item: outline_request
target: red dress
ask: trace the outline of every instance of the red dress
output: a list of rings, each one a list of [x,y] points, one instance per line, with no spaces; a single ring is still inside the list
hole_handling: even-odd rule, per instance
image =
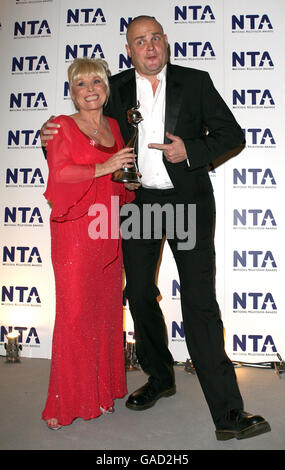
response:
[[[101,413],[100,406],[113,406],[114,399],[124,397],[127,392],[125,374],[123,342],[122,275],[122,263],[121,244],[119,238],[119,205],[127,201],[130,197],[122,184],[113,182],[110,175],[94,178],[95,164],[104,162],[124,145],[117,122],[109,117],[108,121],[115,141],[113,148],[108,148],[97,145],[82,133],[72,118],[60,115],[55,121],[61,124],[59,132],[48,145],[47,156],[49,171],[49,177],[45,197],[52,202],[51,223],[51,254],[55,277],[56,299],[56,315],[53,336],[50,378],[47,400],[42,415],[44,421],[55,417],[61,425],[68,425],[77,417],[88,419],[98,417]]]

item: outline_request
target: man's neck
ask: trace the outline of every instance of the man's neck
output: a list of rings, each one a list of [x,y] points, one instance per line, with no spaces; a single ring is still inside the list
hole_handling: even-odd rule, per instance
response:
[[[139,75],[146,79],[150,82],[152,86],[153,93],[155,96],[155,93],[159,84],[160,80],[159,81],[158,76],[162,69],[158,72],[154,74],[144,74],[137,72]]]

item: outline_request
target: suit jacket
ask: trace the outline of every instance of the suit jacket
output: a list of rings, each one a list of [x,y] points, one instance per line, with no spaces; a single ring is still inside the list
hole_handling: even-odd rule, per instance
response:
[[[180,192],[186,193],[192,196],[203,186],[205,190],[213,190],[205,167],[222,155],[242,144],[244,140],[243,132],[229,109],[215,88],[207,72],[179,66],[167,63],[166,86],[165,130],[182,138],[184,142],[190,162],[190,168],[185,161],[175,164],[169,163],[164,156],[164,163],[175,188]],[[110,77],[111,96],[104,112],[108,116],[113,117],[118,121],[125,143],[129,140],[134,131],[127,121],[127,110],[137,104],[136,93],[135,68],[126,71]],[[165,144],[170,142],[165,136]]]

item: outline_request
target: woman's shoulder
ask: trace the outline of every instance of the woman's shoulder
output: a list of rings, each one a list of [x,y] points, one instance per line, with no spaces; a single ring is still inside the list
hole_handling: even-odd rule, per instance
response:
[[[117,120],[108,116],[105,116],[108,121],[111,128],[114,129],[119,130],[119,125]]]
[[[110,116],[105,116],[107,120],[111,123],[116,123],[117,125],[117,120],[114,118],[108,117]]]
[[[53,123],[58,124],[59,124],[58,134],[57,135],[62,138],[64,137],[70,139],[74,134],[78,135],[78,127],[75,121],[71,116],[65,115],[60,115],[55,117],[52,121]]]
[[[66,115],[60,115],[53,118],[51,122],[53,122],[62,125],[69,126],[73,125],[73,120],[70,116]]]

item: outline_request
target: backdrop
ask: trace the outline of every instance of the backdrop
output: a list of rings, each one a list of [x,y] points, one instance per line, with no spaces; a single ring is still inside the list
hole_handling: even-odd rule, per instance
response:
[[[1,64],[1,156],[0,163],[1,273],[0,354],[4,354],[5,333],[18,329],[24,357],[50,358],[55,308],[54,278],[50,258],[49,208],[43,196],[47,180],[47,166],[40,147],[39,129],[49,116],[74,112],[69,94],[66,70],[74,58],[86,56],[106,59],[113,74],[132,67],[125,51],[126,27],[131,18],[140,14],[152,14],[163,24],[169,39],[172,63],[207,70],[245,132],[248,147],[240,154],[210,172],[215,194],[217,209],[216,232],[216,290],[225,327],[226,349],[232,360],[255,363],[277,360],[277,352],[285,358],[284,279],[284,255],[282,233],[284,221],[282,176],[284,172],[284,76],[285,4],[283,0],[219,0],[199,1],[147,0],[141,1],[124,0],[1,0],[0,14]],[[179,279],[171,253],[166,242],[158,278],[162,305],[168,329],[169,346],[176,361],[185,361],[189,356],[186,348],[179,300],[180,292]],[[124,300],[126,337],[132,339],[133,326],[127,305]],[[88,297],[88,289],[80,294]]]

